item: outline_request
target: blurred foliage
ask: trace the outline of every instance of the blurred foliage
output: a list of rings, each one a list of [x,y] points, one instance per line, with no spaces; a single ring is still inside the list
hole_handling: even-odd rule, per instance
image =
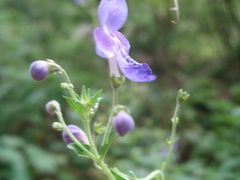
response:
[[[120,89],[120,102],[128,106],[136,121],[137,127],[133,133],[115,142],[108,160],[111,164],[123,170],[128,171],[134,170],[139,176],[144,175],[159,166],[166,150],[165,140],[169,134],[170,120],[175,101],[175,94],[179,88],[184,88],[192,94],[188,103],[182,108],[181,121],[178,131],[179,138],[177,145],[175,160],[169,170],[168,179],[185,180],[214,180],[235,180],[240,178],[240,134],[240,81],[239,77],[240,63],[240,1],[236,0],[188,1],[180,1],[180,22],[176,25],[170,22],[175,19],[174,13],[168,10],[172,5],[172,1],[154,0],[130,0],[129,5],[129,19],[122,30],[131,42],[132,48],[132,56],[140,61],[148,62],[158,77],[156,82],[145,84],[139,84],[128,82]],[[62,91],[59,86],[60,78],[51,76],[45,82],[33,82],[28,73],[28,66],[33,59],[53,59],[63,66],[69,73],[78,90],[84,84],[91,88],[104,90],[104,98],[101,104],[97,120],[106,120],[111,97],[109,84],[107,80],[108,76],[107,62],[96,56],[92,36],[92,28],[97,25],[97,15],[96,10],[98,1],[86,0],[80,6],[69,0],[50,1],[46,0],[1,0],[0,5],[0,133],[0,179],[9,180],[47,179],[49,180],[104,179],[92,166],[92,163],[82,158],[76,159],[74,154],[68,150],[62,142],[59,134],[51,129],[52,118],[48,117],[44,111],[44,105],[48,100],[55,99],[61,102],[67,122],[78,122],[76,114],[69,109],[62,97]]]

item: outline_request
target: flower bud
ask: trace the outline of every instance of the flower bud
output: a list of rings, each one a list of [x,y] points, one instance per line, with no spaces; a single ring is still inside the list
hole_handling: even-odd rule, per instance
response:
[[[41,60],[37,60],[37,61],[32,62],[29,68],[29,70],[33,80],[40,81],[44,79],[45,79],[48,74],[49,70],[48,69],[48,63],[45,61]]]
[[[120,136],[123,136],[134,129],[135,125],[133,118],[126,112],[124,111],[120,111],[113,119],[113,126],[114,128]]]
[[[60,111],[61,109],[60,110],[60,105],[56,100],[52,100],[48,102],[45,106],[46,111],[51,115],[54,115],[55,113],[55,111]]]
[[[88,138],[87,137],[85,133],[82,129],[75,125],[68,125],[67,127],[68,129],[74,136],[77,140],[85,144],[89,144]],[[62,135],[63,139],[66,144],[70,144],[74,142],[73,141],[67,133],[66,131],[63,131]]]
[[[61,123],[57,122],[53,122],[52,124],[52,128],[58,131],[62,131],[63,129],[63,127]]]

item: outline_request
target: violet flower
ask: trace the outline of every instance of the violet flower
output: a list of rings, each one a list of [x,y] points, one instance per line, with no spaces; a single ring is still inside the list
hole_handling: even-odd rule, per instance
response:
[[[95,39],[96,52],[100,57],[105,58],[109,60],[110,70],[110,76],[120,77],[119,69],[126,78],[132,81],[137,82],[148,82],[153,81],[157,78],[152,72],[152,71],[148,65],[144,63],[139,63],[137,62],[129,56],[130,46],[129,42],[126,38],[122,33],[118,31],[124,24],[127,19],[128,13],[128,9],[127,5],[126,0],[101,0],[98,9],[98,16],[100,23],[100,27],[95,28],[93,31],[94,41]]]
[[[71,124],[67,126],[68,130],[72,133],[77,140],[85,144],[89,144],[88,138],[87,137],[85,133],[82,129],[75,125]],[[67,133],[66,131],[63,131],[62,135],[63,139],[66,144],[70,144],[73,143],[72,139],[70,137]]]

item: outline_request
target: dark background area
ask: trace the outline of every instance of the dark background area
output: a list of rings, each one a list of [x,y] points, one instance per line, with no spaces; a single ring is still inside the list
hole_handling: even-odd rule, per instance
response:
[[[122,31],[132,44],[131,56],[140,62],[145,62],[149,64],[158,78],[155,82],[139,84],[127,81],[120,89],[120,103],[126,105],[130,110],[136,122],[136,129],[126,137],[118,139],[114,143],[107,160],[112,165],[118,167],[126,172],[133,170],[138,176],[142,176],[159,167],[166,151],[166,139],[170,133],[171,117],[174,109],[176,92],[179,88],[183,88],[191,94],[189,101],[182,107],[180,122],[177,132],[179,138],[174,160],[166,179],[181,180],[236,180],[240,178],[240,27],[240,0],[222,0],[180,1],[180,21],[177,25],[170,22],[175,19],[174,13],[168,10],[172,5],[172,1],[156,0],[129,0],[129,18]],[[107,61],[100,58],[96,55],[92,34],[92,29],[98,25],[97,14],[97,7],[98,1],[87,0],[80,6],[69,0],[17,0],[0,0],[0,180],[66,180],[89,179],[104,179],[100,172],[95,170],[91,162],[82,158],[76,158],[75,154],[66,148],[62,141],[60,133],[52,130],[51,125],[55,119],[48,116],[44,109],[45,103],[50,100],[55,99],[61,103],[66,121],[77,124],[79,120],[75,113],[68,107],[62,96],[64,92],[59,86],[61,78],[53,75],[41,82],[34,82],[29,75],[28,68],[32,60],[49,58],[54,60],[65,68],[78,90],[84,85],[95,90],[103,89],[103,100],[95,120],[106,120],[108,115],[111,102],[111,88],[109,84]]]

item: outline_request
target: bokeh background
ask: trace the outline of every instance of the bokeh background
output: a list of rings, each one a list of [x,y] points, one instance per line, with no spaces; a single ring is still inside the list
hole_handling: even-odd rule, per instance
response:
[[[157,0],[129,0],[129,18],[122,31],[130,41],[132,46],[131,56],[141,62],[147,62],[152,68],[158,78],[155,82],[140,84],[128,82],[120,88],[120,102],[129,108],[137,126],[134,132],[125,137],[115,141],[107,161],[111,164],[127,172],[133,170],[138,176],[142,176],[154,169],[158,168],[166,152],[166,146],[165,142],[170,132],[170,119],[174,110],[176,92],[180,88],[190,91],[191,97],[182,109],[180,122],[177,133],[179,138],[177,142],[174,159],[166,179],[175,180],[235,180],[240,179],[240,13],[240,0],[218,0],[180,1],[180,10],[181,18],[178,24],[170,23],[176,17],[169,9],[172,5],[173,1]],[[110,106],[111,90],[109,83],[107,62],[96,55],[92,35],[92,30],[98,23],[96,12],[98,1],[94,0],[85,0],[80,6],[70,0],[0,0],[0,180],[67,180],[88,179],[104,180],[102,174],[95,170],[91,162],[82,158],[76,158],[75,154],[66,148],[59,133],[51,129],[51,124],[55,119],[47,115],[44,109],[45,102],[55,99],[61,103],[66,121],[70,123],[79,123],[78,117],[67,105],[62,96],[65,92],[59,87],[60,77],[52,75],[42,82],[34,82],[29,75],[28,66],[35,59],[53,59],[65,68],[78,90],[84,85],[90,87],[94,90],[103,89],[103,100],[95,120],[106,121]]]

